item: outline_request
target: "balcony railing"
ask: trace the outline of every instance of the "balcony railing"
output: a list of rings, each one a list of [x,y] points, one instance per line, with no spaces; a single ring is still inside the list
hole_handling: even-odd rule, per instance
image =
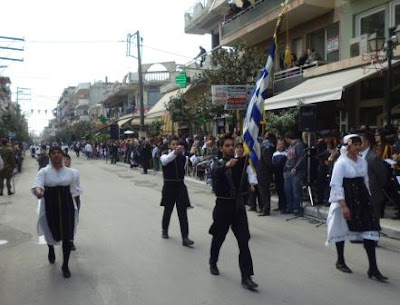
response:
[[[185,24],[191,23],[193,22],[200,17],[201,17],[208,6],[210,6],[213,1],[214,0],[197,0],[196,3],[185,12]]]
[[[222,26],[222,32],[221,39],[251,24],[258,19],[266,15],[280,7],[284,0],[261,0],[256,2],[254,6],[252,6],[245,10],[240,12],[232,18],[228,20],[226,20]]]
[[[305,70],[320,66],[327,63],[323,61],[316,61],[312,63],[307,65],[305,65],[291,68],[274,73],[273,86],[273,94],[275,95],[281,93],[294,87],[301,83],[305,80],[303,74]]]

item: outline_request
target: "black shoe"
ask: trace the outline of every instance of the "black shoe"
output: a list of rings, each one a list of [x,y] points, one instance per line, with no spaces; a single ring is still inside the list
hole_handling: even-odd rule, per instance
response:
[[[162,230],[162,238],[166,239],[170,238],[169,237],[167,230]]]
[[[54,264],[56,258],[55,256],[54,249],[53,251],[49,251],[48,255],[48,259],[50,263],[50,264]]]
[[[189,247],[193,245],[194,243],[194,241],[193,241],[188,238],[183,238],[182,243],[183,246]]]
[[[241,285],[245,288],[251,290],[253,290],[258,287],[258,284],[254,282],[251,278],[252,277],[244,277],[246,278],[242,278],[242,280]]]
[[[294,211],[293,214],[295,216],[301,216],[302,215],[301,211]]]
[[[250,211],[257,211],[256,208],[252,207],[251,207],[247,210]]]
[[[76,250],[76,248],[73,242],[71,242],[71,250],[74,251]]]
[[[13,195],[14,193],[14,191],[13,193],[10,189],[8,192],[8,195]]]
[[[341,271],[345,273],[352,273],[352,270],[344,263],[338,263],[337,261],[336,266],[336,268]]]
[[[376,279],[378,281],[382,282],[386,282],[388,279],[388,277],[384,276],[380,273],[378,269],[374,270],[375,271],[368,270],[367,274],[370,279]]]
[[[268,211],[264,211],[260,213],[259,212],[258,216],[270,216],[270,212]]]
[[[3,196],[3,192],[0,192],[0,196]]]
[[[213,275],[219,275],[219,270],[216,263],[210,263],[210,273]]]
[[[64,278],[70,278],[71,276],[70,270],[69,270],[68,266],[62,266],[62,271]]]

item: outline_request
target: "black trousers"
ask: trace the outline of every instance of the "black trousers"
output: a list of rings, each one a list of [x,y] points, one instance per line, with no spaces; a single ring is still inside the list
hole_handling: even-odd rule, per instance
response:
[[[213,211],[213,223],[210,228],[209,233],[213,235],[210,252],[210,263],[217,263],[219,256],[220,249],[225,239],[229,229],[231,228],[237,240],[239,248],[239,265],[242,276],[247,277],[254,274],[251,253],[248,244],[250,236],[246,211],[244,207],[237,209],[235,200],[229,200],[217,199],[216,205]]]
[[[263,203],[260,195],[260,191],[258,185],[255,185],[254,187],[254,191],[249,190],[249,198],[248,202],[252,210],[257,210],[257,199],[258,201],[258,207],[261,212],[263,209]]]
[[[189,231],[188,227],[187,208],[185,204],[183,202],[177,201],[176,204],[177,211],[180,224],[180,226],[182,238],[187,238],[188,236]],[[166,204],[165,203],[164,210],[162,220],[162,229],[166,231],[168,231],[171,215],[175,205],[175,202],[170,202]]]
[[[261,200],[263,207],[263,212],[269,212],[271,208],[271,191],[270,193],[271,180],[273,179],[263,178],[258,180],[258,186]]]
[[[278,204],[278,206],[281,211],[284,211],[286,208],[286,197],[284,189],[285,182],[284,180],[283,171],[279,171],[281,172],[275,172],[274,174],[275,186],[277,194],[279,199]]]

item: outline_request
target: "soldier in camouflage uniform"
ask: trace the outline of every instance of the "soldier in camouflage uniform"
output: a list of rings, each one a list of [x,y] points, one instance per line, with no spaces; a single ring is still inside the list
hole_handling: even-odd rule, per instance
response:
[[[4,179],[6,179],[6,184],[8,191],[8,195],[12,195],[13,193],[11,190],[11,178],[13,174],[16,164],[13,151],[12,151],[11,147],[8,146],[8,140],[6,139],[2,139],[1,142],[0,155],[2,158],[4,162],[4,167],[0,172],[0,196],[4,195],[3,194],[4,183]]]

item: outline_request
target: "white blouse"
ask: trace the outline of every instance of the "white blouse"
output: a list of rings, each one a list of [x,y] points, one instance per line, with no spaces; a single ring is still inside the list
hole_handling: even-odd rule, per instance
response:
[[[75,197],[80,195],[76,185],[74,172],[70,169],[66,167],[62,167],[60,170],[56,170],[53,166],[49,165],[38,171],[33,184],[32,190],[37,187],[44,189],[45,186],[49,187],[60,186],[70,186],[70,191],[72,196]]]
[[[345,200],[343,184],[343,178],[351,178],[362,177],[364,178],[364,182],[369,192],[368,169],[367,162],[362,157],[358,157],[356,162],[346,156],[341,156],[337,161],[334,166],[331,179],[330,185],[331,189],[330,193],[329,202],[337,202],[340,200]]]

